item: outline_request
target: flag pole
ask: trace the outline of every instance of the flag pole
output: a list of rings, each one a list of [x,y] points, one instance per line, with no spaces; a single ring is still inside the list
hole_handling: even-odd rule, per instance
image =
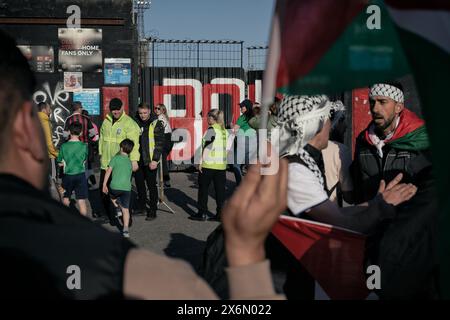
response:
[[[164,187],[163,176],[162,158],[162,156],[158,162],[158,164],[160,173],[159,176],[159,200],[158,204],[162,204],[173,214],[175,214],[175,212],[165,201]]]
[[[268,137],[267,129],[269,108],[274,102],[274,98],[276,94],[276,81],[280,56],[280,30],[279,21],[276,8],[274,8],[274,14],[272,20],[269,43],[268,53],[266,61],[266,67],[264,72],[262,92],[262,112],[260,125],[259,129],[266,130],[266,137]],[[270,142],[265,145],[271,149],[269,153],[268,148],[259,148],[260,154],[260,163],[265,164],[270,164],[270,167],[261,167],[261,174],[266,174],[270,175],[276,173],[278,170],[278,156],[276,152],[278,149],[278,142],[277,140],[273,146]],[[260,153],[265,149],[265,155]],[[273,141],[273,135],[271,135],[271,141]]]
[[[260,129],[267,129],[267,125],[268,117],[269,107],[274,101],[274,97],[276,93],[276,79],[279,60],[280,54],[280,30],[278,17],[275,10],[275,14],[273,15],[270,35],[268,53],[266,61],[266,66],[263,79],[262,94],[262,112],[260,125]]]

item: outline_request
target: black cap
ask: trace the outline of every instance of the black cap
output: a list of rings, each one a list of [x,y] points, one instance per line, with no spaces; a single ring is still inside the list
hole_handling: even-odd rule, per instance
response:
[[[109,107],[110,111],[120,110],[122,106],[123,105],[121,100],[118,98],[114,98],[110,100]]]
[[[252,100],[247,99],[243,100],[243,101],[239,103],[240,107],[244,107],[244,106],[248,109],[252,109],[253,105],[254,104],[250,101]]]

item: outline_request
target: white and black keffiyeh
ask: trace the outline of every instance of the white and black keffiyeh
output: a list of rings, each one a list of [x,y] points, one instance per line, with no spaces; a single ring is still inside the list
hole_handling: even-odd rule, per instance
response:
[[[395,132],[395,130],[398,126],[400,121],[400,117],[397,117],[395,125],[395,129],[382,140],[379,138],[375,132],[375,125],[373,124],[372,123],[369,127],[369,138],[375,147],[376,147],[378,156],[383,159],[383,148],[388,141],[392,138]]]
[[[332,102],[324,95],[308,96],[288,95],[282,100],[279,113],[280,133],[280,156],[298,155],[309,169],[313,172],[323,187],[324,183],[322,174],[314,159],[303,148],[321,129],[326,120],[329,119],[332,111],[338,112],[342,112],[346,109],[341,102]]]
[[[325,184],[322,173],[316,162],[306,150],[302,148],[302,149],[299,150],[298,154],[308,169],[313,172],[316,177],[319,181],[322,187],[325,187]]]
[[[343,118],[345,115],[345,107],[342,102],[338,100],[339,101],[334,102],[334,105],[331,111],[332,117],[331,129],[333,130],[339,122],[341,118]]]
[[[369,97],[372,98],[376,96],[381,96],[388,97],[395,101],[399,103],[404,103],[404,95],[402,91],[398,88],[392,85],[381,83],[377,84],[374,84],[374,85],[370,87]]]

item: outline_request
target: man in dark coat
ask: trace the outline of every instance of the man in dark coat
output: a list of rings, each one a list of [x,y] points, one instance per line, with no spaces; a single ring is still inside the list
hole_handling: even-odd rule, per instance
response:
[[[429,142],[424,122],[412,112],[404,107],[404,98],[402,86],[396,83],[388,84],[374,84],[370,89],[370,109],[373,122],[357,137],[354,161],[352,165],[356,203],[364,202],[376,195],[378,186],[381,180],[389,181],[399,173],[403,174],[402,182],[415,184],[418,189],[417,193],[412,199],[397,207],[395,218],[381,225],[369,239],[368,246],[368,263],[381,266],[381,289],[378,293],[381,298],[397,299],[416,298],[436,298],[436,279],[437,261],[436,242],[437,202],[430,158]]]
[[[140,128],[140,150],[140,158],[138,163],[139,168],[135,173],[135,180],[138,193],[138,208],[137,213],[142,214],[145,210],[146,214],[146,220],[149,221],[156,218],[156,214],[158,197],[158,193],[156,185],[157,177],[157,166],[163,152],[165,142],[164,129],[163,123],[157,117],[150,109],[146,103],[139,104],[137,114],[135,119]],[[147,197],[147,193],[146,184],[150,194],[150,208],[146,209]]]

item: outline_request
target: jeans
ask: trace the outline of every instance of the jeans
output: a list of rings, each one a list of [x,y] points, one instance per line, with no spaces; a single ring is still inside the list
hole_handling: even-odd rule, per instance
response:
[[[257,150],[257,141],[256,136],[242,136],[238,138],[237,143],[235,143],[233,163],[232,169],[236,180],[236,185],[239,185],[242,179],[242,172],[241,165],[245,164],[246,165],[252,163],[255,158]],[[242,143],[244,141],[244,145],[237,145]]]

